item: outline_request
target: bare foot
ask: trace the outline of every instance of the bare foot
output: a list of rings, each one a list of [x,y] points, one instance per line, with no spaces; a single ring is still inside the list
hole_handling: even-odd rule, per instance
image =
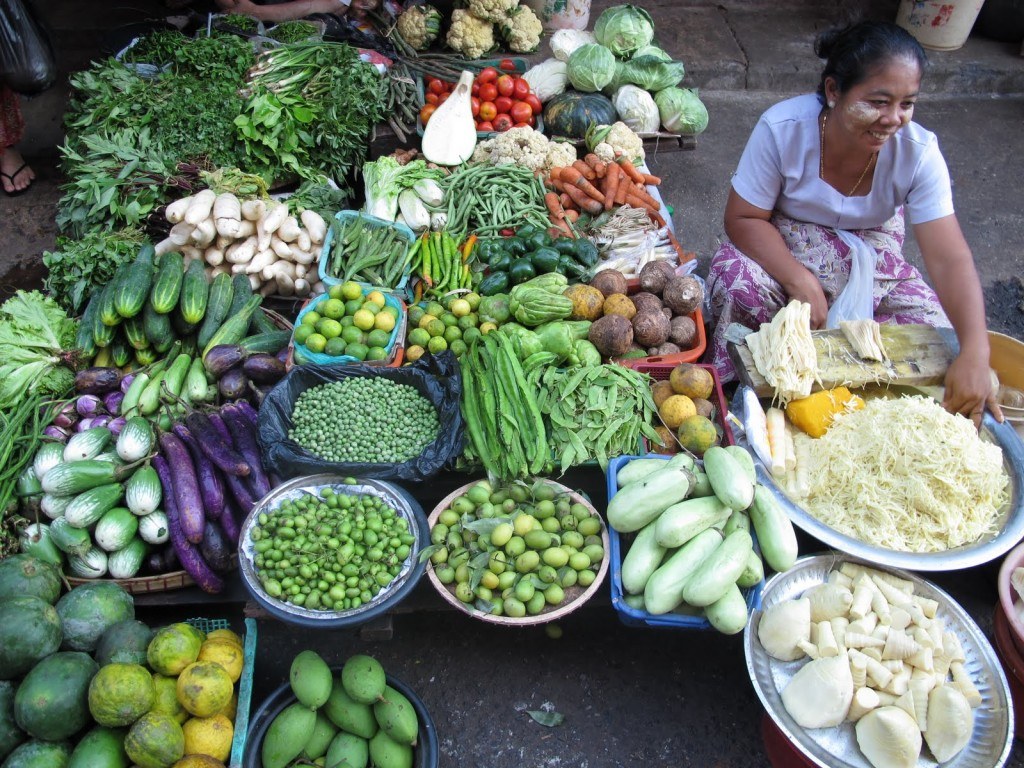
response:
[[[35,178],[35,173],[19,152],[12,147],[5,149],[0,157],[0,180],[4,191],[8,194],[16,193],[27,189],[32,183]]]

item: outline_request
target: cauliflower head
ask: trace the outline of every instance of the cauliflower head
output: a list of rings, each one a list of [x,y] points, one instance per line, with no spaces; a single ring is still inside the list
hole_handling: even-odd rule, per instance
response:
[[[546,173],[555,167],[562,167],[569,166],[578,159],[576,147],[572,143],[561,141],[549,141],[546,158],[542,170]]]
[[[451,22],[446,39],[447,45],[452,49],[470,59],[478,59],[493,48],[495,44],[493,24],[475,16],[465,9],[457,9],[452,12]]]
[[[543,24],[531,8],[524,5],[520,5],[512,10],[501,23],[503,36],[510,50],[514,52],[525,53],[534,51],[539,47],[543,29]]]
[[[497,23],[503,22],[506,16],[519,5],[519,0],[468,0],[468,11],[481,20]]]
[[[610,162],[620,155],[628,158],[635,163],[645,162],[645,153],[642,139],[623,122],[617,122],[610,126],[598,126],[595,133],[602,138],[590,148],[603,162]]]
[[[471,163],[487,163],[492,165],[513,164],[527,167],[534,171],[549,172],[553,167],[571,165],[577,158],[576,148],[570,143],[551,141],[540,132],[530,127],[517,127],[496,135],[494,138],[479,143],[471,159]]]
[[[439,36],[442,18],[438,10],[429,4],[410,6],[399,16],[397,22],[397,29],[402,38],[417,51],[425,51]]]

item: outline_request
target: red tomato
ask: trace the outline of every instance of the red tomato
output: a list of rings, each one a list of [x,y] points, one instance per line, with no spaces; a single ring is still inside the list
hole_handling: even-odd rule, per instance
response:
[[[506,58],[501,60],[499,64],[499,69],[503,71],[512,72],[516,71],[516,65],[514,61],[510,59]]]
[[[493,67],[486,67],[478,74],[476,81],[482,84],[491,83],[497,80],[499,76],[498,70]]]
[[[439,102],[439,98],[438,94],[432,92],[428,92],[425,97],[425,102],[428,104],[437,105]]]
[[[524,101],[518,101],[513,103],[511,108],[509,114],[513,121],[517,123],[525,123],[533,116],[533,112],[529,104]]]
[[[491,101],[493,102],[498,95],[498,90],[494,83],[483,83],[479,90],[479,98],[483,101]]]
[[[503,96],[512,96],[515,89],[515,79],[510,75],[501,75],[496,82],[497,91]]]
[[[523,100],[525,103],[529,104],[534,115],[538,115],[543,111],[543,107],[539,99],[536,95],[531,93],[526,96]]]
[[[451,94],[447,92],[443,93],[438,96],[438,105],[443,104]]]
[[[419,115],[420,120],[425,126],[437,107],[432,104],[425,104],[421,109]]]
[[[480,132],[490,132],[494,131],[493,124],[489,121],[484,121],[477,124],[477,130]]]
[[[471,95],[476,96],[479,94],[480,86],[479,82],[474,82],[471,87]]]
[[[513,85],[514,86],[513,93],[514,98],[521,100],[525,100],[526,96],[530,94],[530,87],[528,82],[521,78],[515,78]]]
[[[479,117],[486,121],[490,121],[494,119],[497,114],[497,110],[495,104],[489,101],[484,101],[480,103],[479,113]]]
[[[512,99],[506,96],[499,96],[494,101],[498,113],[509,113],[513,103]]]
[[[494,130],[501,132],[509,130],[514,125],[512,118],[507,114],[499,114],[493,119]]]
[[[479,115],[481,102],[477,97],[471,97],[471,108],[472,114],[475,118]]]
[[[445,84],[441,80],[434,78],[430,78],[428,85],[428,90],[433,93],[439,94],[445,90]]]

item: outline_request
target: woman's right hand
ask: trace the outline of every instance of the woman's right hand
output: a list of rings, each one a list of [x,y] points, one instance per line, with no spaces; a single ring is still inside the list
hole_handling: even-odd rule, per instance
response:
[[[798,265],[792,280],[783,286],[789,298],[801,301],[811,305],[810,322],[812,330],[824,328],[827,320],[828,310],[828,304],[821,284],[815,275],[802,265]]]

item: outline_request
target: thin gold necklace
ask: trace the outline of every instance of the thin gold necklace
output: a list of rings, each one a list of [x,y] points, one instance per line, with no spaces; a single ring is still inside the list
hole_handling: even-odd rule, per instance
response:
[[[824,181],[824,163],[825,141],[825,128],[827,120],[828,111],[823,112],[820,137],[819,176]],[[846,196],[853,196],[859,187],[868,172],[872,167],[877,157],[877,153],[872,153],[865,167],[853,188],[848,192]]]

